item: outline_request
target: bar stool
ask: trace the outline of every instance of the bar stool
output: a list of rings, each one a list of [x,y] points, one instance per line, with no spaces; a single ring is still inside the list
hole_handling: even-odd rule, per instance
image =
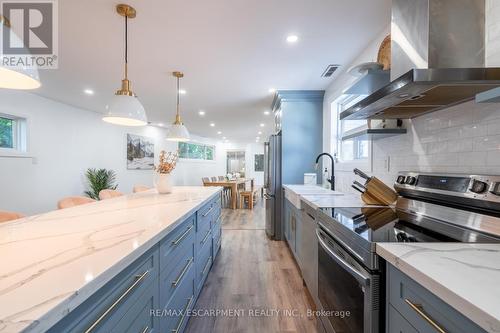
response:
[[[211,180],[207,177],[203,177],[202,180],[203,184],[211,182],[209,181]]]
[[[143,192],[151,189],[150,187],[142,185],[135,185],[133,188],[133,193]]]
[[[105,200],[114,198],[119,197],[124,195],[124,194],[116,190],[104,189],[99,192],[99,199],[101,200]]]
[[[95,200],[87,197],[79,196],[71,196],[62,199],[58,201],[57,205],[58,209],[64,209],[72,207],[86,204],[91,203],[97,201]]]
[[[25,217],[26,216],[20,213],[7,211],[0,211],[0,223],[2,222],[6,222],[18,219]]]

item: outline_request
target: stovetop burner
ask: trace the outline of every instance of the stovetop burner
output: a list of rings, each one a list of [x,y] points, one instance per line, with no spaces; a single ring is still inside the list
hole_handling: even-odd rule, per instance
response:
[[[459,241],[452,238],[420,226],[413,221],[410,216],[392,207],[354,207],[350,208],[320,208],[321,212],[331,218],[330,223],[339,223],[346,229],[354,233],[369,242],[444,242]],[[328,220],[322,219],[323,223],[328,223]]]

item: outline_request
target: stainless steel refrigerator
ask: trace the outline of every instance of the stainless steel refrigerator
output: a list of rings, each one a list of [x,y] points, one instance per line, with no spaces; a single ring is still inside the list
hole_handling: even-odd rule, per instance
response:
[[[280,240],[282,239],[281,213],[282,207],[282,191],[281,158],[282,139],[281,134],[271,135],[268,142],[265,143],[264,152],[265,157],[264,160],[265,165],[264,172],[264,182],[265,194],[264,194],[266,209],[266,233],[271,239]]]

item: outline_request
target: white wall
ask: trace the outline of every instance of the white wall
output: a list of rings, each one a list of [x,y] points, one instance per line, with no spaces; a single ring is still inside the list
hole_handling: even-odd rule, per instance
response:
[[[355,177],[352,172],[352,167],[362,167],[369,173],[380,178],[388,184],[393,184],[397,171],[452,172],[461,173],[500,174],[500,104],[479,105],[472,102],[425,115],[406,122],[408,134],[373,141],[371,159],[364,163],[351,163],[348,169],[338,165],[336,173],[337,189],[346,192],[354,192],[351,187],[352,181]],[[486,35],[486,65],[490,67],[500,67],[500,1],[487,0]],[[331,152],[331,102],[341,95],[343,91],[356,80],[344,71],[339,74],[328,88],[325,95],[324,110],[324,149]],[[375,39],[350,66],[368,61],[374,61],[381,41],[389,32],[390,26]]]
[[[153,138],[155,142],[155,155],[158,156],[160,150],[172,151],[178,148],[176,144],[165,140],[165,130],[157,127],[128,128],[105,123],[101,119],[101,115],[47,99],[34,94],[18,91],[0,90],[0,113],[12,114],[28,118],[29,124],[29,155],[33,158],[16,158],[0,156],[0,210],[10,210],[30,214],[38,213],[55,209],[57,201],[63,197],[73,195],[82,195],[85,188],[84,172],[88,168],[104,168],[116,170],[119,185],[118,189],[129,194],[135,184],[153,185],[153,171],[126,170],[126,134],[131,133]],[[201,185],[202,176],[225,175],[225,151],[223,145],[212,140],[193,136],[193,141],[216,144],[216,162],[180,160],[172,175],[176,185]]]

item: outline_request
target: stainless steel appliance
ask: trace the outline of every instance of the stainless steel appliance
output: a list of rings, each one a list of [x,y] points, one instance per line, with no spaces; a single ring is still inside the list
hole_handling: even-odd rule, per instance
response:
[[[358,103],[341,113],[340,119],[378,119],[411,118],[473,99],[477,94],[500,86],[500,68],[485,68],[485,0],[392,0],[391,42],[391,83],[373,93]]]
[[[266,232],[269,238],[280,240],[282,236],[281,217],[282,194],[281,171],[281,134],[276,135],[271,135],[268,142],[265,143],[264,156],[265,163],[264,176],[264,184],[265,192],[264,194],[266,210]]]
[[[318,244],[318,294],[321,308],[325,311],[332,311],[329,315],[320,317],[327,332],[349,332],[362,333],[384,332],[384,312],[382,299],[385,294],[384,277],[384,263],[375,253],[376,242],[445,242],[500,243],[500,176],[491,176],[405,172],[399,174],[394,187],[400,196],[394,207],[322,208],[318,210],[317,240]],[[350,315],[344,316],[348,310]]]

